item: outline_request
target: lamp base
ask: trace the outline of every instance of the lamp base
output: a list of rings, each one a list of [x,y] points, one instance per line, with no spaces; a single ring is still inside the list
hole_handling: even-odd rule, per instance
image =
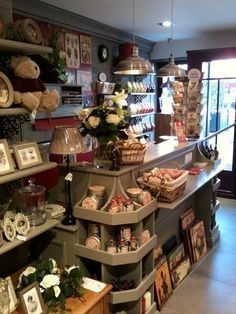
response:
[[[66,215],[61,222],[63,225],[75,225],[76,223],[76,219],[72,214],[70,215]]]

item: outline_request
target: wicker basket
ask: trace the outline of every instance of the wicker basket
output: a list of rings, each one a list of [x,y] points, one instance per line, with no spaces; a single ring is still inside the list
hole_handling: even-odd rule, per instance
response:
[[[144,158],[146,150],[146,146],[142,144],[137,142],[138,143],[133,143],[127,146],[119,146],[119,156],[118,163],[124,165],[139,164],[143,163]]]
[[[138,182],[140,186],[144,189],[148,189],[152,194],[154,196],[158,199],[158,201],[170,203],[174,201],[183,194],[183,193],[185,189],[188,177],[188,171],[184,170],[180,170],[182,174],[176,179],[171,181],[172,182],[167,182],[163,180],[163,182],[159,187],[155,187],[151,184],[148,182],[144,182],[138,178]]]

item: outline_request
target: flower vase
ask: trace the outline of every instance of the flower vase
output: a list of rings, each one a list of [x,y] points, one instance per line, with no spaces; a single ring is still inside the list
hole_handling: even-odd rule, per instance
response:
[[[107,152],[106,154],[107,148],[107,143],[105,142],[100,142],[97,140],[94,148],[93,151],[94,158],[93,159],[93,166],[96,168],[109,168],[109,167],[111,163],[107,156]]]

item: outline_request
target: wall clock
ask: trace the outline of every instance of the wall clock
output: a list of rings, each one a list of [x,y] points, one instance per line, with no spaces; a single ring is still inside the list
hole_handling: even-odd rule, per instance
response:
[[[101,62],[103,62],[107,61],[108,57],[108,47],[102,44],[102,46],[101,44],[98,48],[98,57]]]

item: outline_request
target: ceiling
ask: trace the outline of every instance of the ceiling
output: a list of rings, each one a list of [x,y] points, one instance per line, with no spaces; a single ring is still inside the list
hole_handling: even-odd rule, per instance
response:
[[[171,0],[134,0],[134,11],[133,8],[133,0],[41,0],[44,2],[89,18],[118,29],[125,31],[154,42],[167,41],[171,34],[170,28],[166,29],[156,24],[167,19],[171,20]],[[173,39],[178,40],[182,40],[210,35],[214,33],[231,32],[236,32],[236,0],[173,0],[173,19],[174,23],[173,32]]]

